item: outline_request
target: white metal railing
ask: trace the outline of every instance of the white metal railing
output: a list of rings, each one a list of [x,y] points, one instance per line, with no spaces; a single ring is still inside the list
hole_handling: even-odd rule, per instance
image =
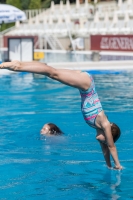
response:
[[[46,34],[44,35],[40,35],[38,38],[38,39],[34,45],[34,49],[35,48],[39,47],[37,48],[41,49],[45,47],[46,50],[47,48],[47,42],[48,44],[52,50],[62,50],[63,52],[64,48],[58,39],[59,38],[57,38],[54,36],[50,34]]]
[[[64,50],[63,46],[61,44],[58,39],[54,36],[50,35],[45,35],[45,37],[44,35],[45,39],[49,44],[52,50],[57,50],[55,49],[60,50]]]

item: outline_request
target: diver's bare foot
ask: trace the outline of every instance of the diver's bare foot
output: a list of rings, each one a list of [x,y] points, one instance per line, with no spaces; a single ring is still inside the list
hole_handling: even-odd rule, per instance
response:
[[[7,69],[15,71],[16,70],[20,67],[21,63],[20,61],[14,60],[16,61],[9,62],[5,62],[1,64],[0,65],[0,69]]]

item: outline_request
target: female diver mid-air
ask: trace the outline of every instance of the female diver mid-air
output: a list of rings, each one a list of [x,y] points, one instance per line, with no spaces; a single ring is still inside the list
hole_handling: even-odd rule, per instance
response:
[[[78,89],[80,93],[81,97],[81,110],[84,118],[87,124],[92,127],[96,129],[97,134],[96,138],[100,143],[106,163],[109,168],[111,168],[110,155],[110,153],[115,163],[114,169],[116,169],[121,170],[122,168],[119,161],[116,147],[113,140],[112,132],[118,131],[120,134],[120,130],[119,127],[114,124],[109,122],[104,112],[96,91],[94,81],[91,75],[87,72],[77,70],[57,69],[54,68],[43,63],[32,61],[34,62],[27,62],[14,61],[10,62],[7,62],[0,64],[0,68],[2,69],[6,69],[18,72],[28,72],[40,74],[47,76],[52,79],[56,80],[62,83]]]

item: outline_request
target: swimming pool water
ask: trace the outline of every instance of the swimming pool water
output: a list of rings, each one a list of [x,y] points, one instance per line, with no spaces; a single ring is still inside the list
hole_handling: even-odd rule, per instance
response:
[[[66,62],[80,62],[97,61],[120,61],[133,60],[133,56],[131,55],[121,55],[114,54],[116,55],[110,55],[110,53],[103,55],[105,54],[98,54],[97,52],[93,52],[86,54],[88,53],[82,52],[77,52],[71,51],[73,52],[62,53],[56,52],[58,53],[52,52],[45,52],[45,55],[43,60],[42,61],[47,63],[51,63]]]
[[[39,78],[30,74],[21,73],[0,77],[0,140],[0,200],[18,199],[45,200],[49,199],[60,200],[66,199],[69,200],[106,200],[108,199],[113,200],[120,199],[125,200],[133,199],[133,123],[133,72],[124,72],[122,73],[100,74],[93,74],[95,81],[96,87],[104,109],[110,121],[116,122],[121,128],[122,135],[116,144],[120,160],[125,169],[121,172],[107,169],[103,157],[99,144],[95,139],[95,130],[89,127],[84,121],[80,109],[80,98],[78,90],[61,84],[48,78],[43,77]],[[45,137],[40,135],[40,130],[43,124],[48,122],[52,122],[57,124],[65,134],[61,137]]]
[[[99,61],[132,61],[133,59],[133,57],[132,52],[127,54],[127,52],[123,53],[119,52],[99,52],[100,53],[96,52],[87,51],[89,52],[83,51],[63,51],[45,50],[41,50],[41,52],[44,52],[44,58],[40,60],[41,62],[48,63],[58,63],[62,62],[65,63],[72,62],[70,63],[77,62],[82,62]],[[0,62],[4,61],[6,62],[9,60],[8,55],[8,51],[9,50],[5,49],[4,50],[0,52]],[[38,52],[36,49],[35,52]]]

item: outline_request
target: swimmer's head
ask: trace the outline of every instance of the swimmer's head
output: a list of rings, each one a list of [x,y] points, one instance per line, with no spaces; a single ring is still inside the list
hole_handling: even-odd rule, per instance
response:
[[[116,142],[119,138],[121,134],[120,128],[114,123],[111,123],[111,130],[114,142]]]
[[[48,123],[44,125],[41,130],[40,133],[46,135],[50,135],[48,136],[52,135],[50,136],[56,136],[64,134],[62,132],[55,124],[51,123]]]

